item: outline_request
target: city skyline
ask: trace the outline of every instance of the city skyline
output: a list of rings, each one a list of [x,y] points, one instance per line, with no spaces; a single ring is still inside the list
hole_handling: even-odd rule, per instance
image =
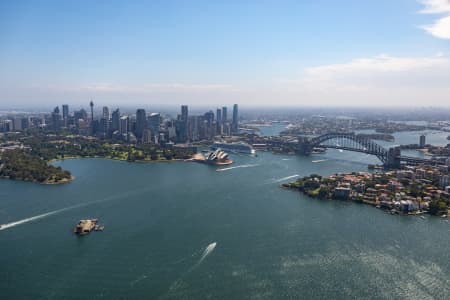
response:
[[[0,63],[0,102],[22,107],[26,106],[53,105],[63,102],[80,104],[91,98],[101,105],[119,105],[123,103],[153,105],[167,104],[214,105],[239,103],[243,106],[308,106],[312,104],[326,106],[384,106],[421,105],[448,106],[450,74],[450,2],[446,0],[392,1],[383,0],[372,3],[356,1],[334,2],[264,1],[210,3],[202,0],[188,5],[178,1],[143,3],[108,3],[83,1],[72,3],[45,1],[36,4],[24,2],[0,3]]]

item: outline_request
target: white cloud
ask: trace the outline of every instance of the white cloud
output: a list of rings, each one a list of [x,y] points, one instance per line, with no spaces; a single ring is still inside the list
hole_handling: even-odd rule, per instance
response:
[[[347,63],[326,65],[307,68],[304,71],[303,83],[310,87],[331,88],[342,90],[349,90],[364,89],[376,87],[390,88],[411,87],[409,88],[422,87],[435,87],[441,85],[447,86],[450,81],[450,58],[441,55],[440,56],[430,57],[395,57],[387,55],[380,55],[369,58],[361,58],[355,59]]]
[[[395,57],[383,54],[370,58],[360,58],[352,60],[348,63],[327,65],[315,67],[306,68],[305,71],[308,75],[330,75],[338,73],[370,72],[402,72],[431,67],[437,67],[450,62],[448,58],[444,57],[442,53],[439,53],[439,56],[435,57],[416,58],[400,57]]]
[[[430,25],[422,26],[422,28],[432,35],[438,38],[445,39],[450,39],[450,16],[449,16],[438,19],[434,24]]]
[[[354,59],[346,63],[324,65],[305,68],[301,77],[287,80],[278,80],[278,86],[279,90],[300,98],[307,98],[312,103],[358,105],[448,105],[448,96],[450,92],[450,58],[441,53],[437,56],[423,57],[398,57],[387,55],[380,55],[373,57]]]
[[[443,13],[450,12],[450,0],[420,0],[419,2],[426,6],[425,7],[425,8],[418,12],[422,13],[429,14]]]
[[[450,15],[447,15],[436,20],[433,24],[419,27],[426,31],[430,34],[438,38],[445,39],[450,39]],[[429,14],[441,14],[446,13],[446,14],[450,13],[450,0],[422,0],[421,3],[425,5],[425,8],[418,12]]]

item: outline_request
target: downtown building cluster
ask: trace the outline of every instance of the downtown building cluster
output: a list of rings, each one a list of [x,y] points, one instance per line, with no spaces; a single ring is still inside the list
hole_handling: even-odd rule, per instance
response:
[[[188,105],[182,105],[180,114],[173,118],[164,116],[159,113],[149,113],[143,108],[137,109],[135,114],[122,114],[118,108],[110,113],[110,109],[104,105],[100,113],[94,114],[94,104],[91,100],[89,112],[84,109],[76,110],[71,113],[67,104],[62,105],[61,110],[58,105],[51,113],[44,116],[13,116],[0,120],[0,132],[19,131],[35,128],[39,128],[56,133],[67,131],[76,134],[88,136],[95,136],[101,139],[109,139],[120,140],[132,143],[154,143],[158,144],[171,142],[181,144],[213,139],[216,136],[228,136],[239,133],[239,122],[238,105],[234,103],[231,118],[228,117],[228,107],[217,108],[216,113],[211,110],[199,115],[190,115]]]

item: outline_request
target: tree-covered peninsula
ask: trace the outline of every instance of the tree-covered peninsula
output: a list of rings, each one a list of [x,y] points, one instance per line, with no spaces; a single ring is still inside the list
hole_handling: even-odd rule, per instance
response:
[[[132,162],[182,161],[191,158],[196,151],[194,147],[163,146],[158,144],[132,144],[114,140],[101,140],[97,138],[68,134],[52,134],[38,129],[0,135],[0,178],[5,178],[51,184],[70,182],[72,178],[70,172],[63,170],[59,167],[51,166],[50,161],[69,158],[102,158]]]
[[[71,173],[67,170],[63,170],[59,167],[52,166],[38,156],[32,154],[30,151],[21,149],[17,149],[13,150],[7,150],[1,153],[0,160],[0,177],[18,180],[36,182],[46,184],[57,184],[70,182],[72,179]]]
[[[282,184],[282,187],[298,190],[309,197],[323,199],[336,199],[349,200],[374,206],[388,210],[392,213],[407,214],[417,214],[428,213],[434,215],[445,216],[450,215],[450,195],[446,183],[448,171],[430,166],[410,166],[404,169],[395,170],[378,173],[359,172],[336,174],[326,177],[314,174],[300,178],[293,182]]]

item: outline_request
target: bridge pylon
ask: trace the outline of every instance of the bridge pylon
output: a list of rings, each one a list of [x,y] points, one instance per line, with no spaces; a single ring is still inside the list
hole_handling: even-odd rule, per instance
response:
[[[392,147],[394,148],[389,148],[386,161],[384,163],[384,167],[387,168],[395,169],[396,168],[400,168],[401,162],[401,151],[400,147]]]
[[[298,148],[297,150],[298,154],[305,155],[309,155],[311,154],[313,150],[313,146],[308,137],[299,136],[298,139]]]

